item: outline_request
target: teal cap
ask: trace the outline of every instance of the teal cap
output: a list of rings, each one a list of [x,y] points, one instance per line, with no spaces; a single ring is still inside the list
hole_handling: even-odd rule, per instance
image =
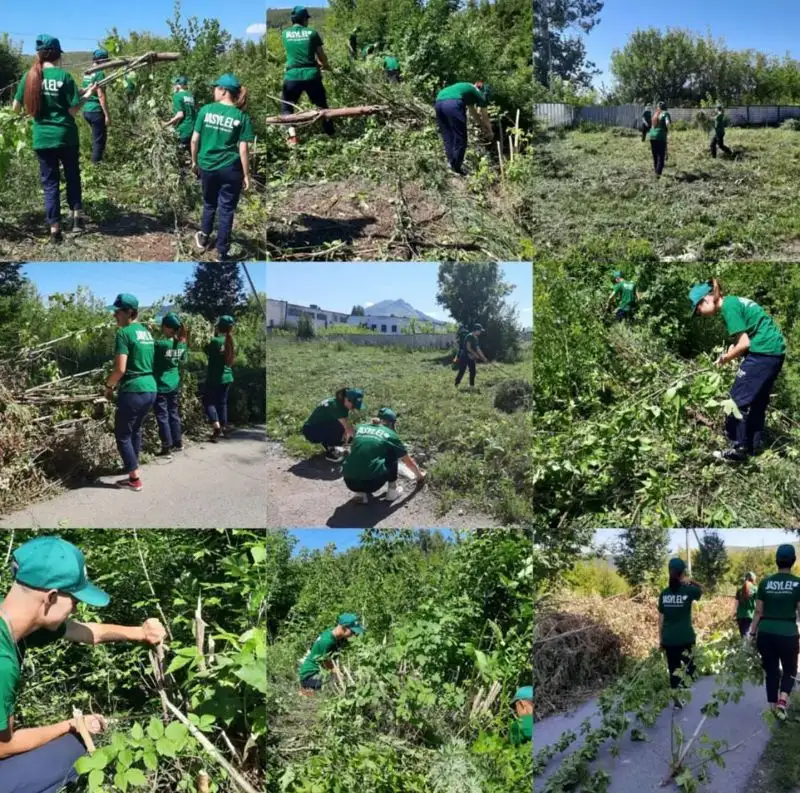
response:
[[[305,6],[297,5],[292,8],[290,18],[302,18],[304,17],[309,18],[310,14]]]
[[[129,293],[120,293],[116,298],[113,304],[113,309],[123,309],[138,310],[139,306],[139,301],[135,296]]]
[[[13,562],[12,567],[14,579],[21,584],[41,590],[57,590],[71,595],[81,601],[97,607],[107,606],[110,601],[109,595],[88,580],[84,554],[75,546],[57,536],[42,536],[31,540],[20,546],[13,554]]]
[[[63,52],[60,45],[59,39],[47,34],[39,34],[36,39],[35,44],[36,51],[49,50],[55,50],[62,54]]]
[[[225,73],[218,78],[213,84],[215,86],[221,87],[227,90],[237,91],[241,89],[241,84],[238,78],[233,73]]]
[[[397,421],[397,415],[391,408],[387,407],[382,407],[378,412],[378,418],[389,421],[393,423]]]
[[[613,273],[613,279],[622,278],[624,277],[622,271],[618,270]]]
[[[712,286],[707,283],[700,283],[692,286],[689,291],[689,299],[692,305],[691,316],[694,316],[697,306],[703,299],[705,297],[713,291]]]
[[[676,557],[670,560],[668,564],[668,568],[671,572],[675,572],[679,574],[684,572],[686,568],[686,563],[681,559]]]
[[[109,60],[109,54],[107,50],[102,48],[100,48],[93,51],[92,55],[93,61],[105,60]]]
[[[229,329],[235,325],[235,319],[230,315],[222,315],[217,319],[216,326],[217,327],[223,330]]]
[[[182,86],[188,85],[188,78],[184,76],[178,76],[173,79],[173,85],[184,85]]]
[[[363,408],[363,401],[364,393],[362,389],[346,389],[345,394],[346,398],[352,402],[355,409],[359,410]]]
[[[363,634],[365,629],[363,628],[357,615],[352,613],[345,613],[338,615],[337,624],[350,629],[357,635]]]
[[[532,685],[519,687],[512,698],[512,704],[517,701],[522,700],[526,700],[533,701],[534,689]]]
[[[796,559],[796,553],[792,544],[781,544],[776,551],[776,562],[794,562]]]
[[[164,316],[161,323],[163,326],[174,329],[178,329],[182,324],[180,319],[178,315],[174,312],[170,312]]]

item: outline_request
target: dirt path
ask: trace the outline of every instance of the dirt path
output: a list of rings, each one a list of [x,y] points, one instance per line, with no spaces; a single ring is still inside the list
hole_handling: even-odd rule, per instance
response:
[[[413,482],[401,479],[402,496],[392,504],[373,499],[368,506],[349,503],[353,494],[346,488],[341,477],[341,465],[327,462],[322,455],[306,459],[297,459],[286,453],[279,443],[267,442],[267,474],[268,528],[330,527],[337,528],[482,528],[494,526],[496,522],[489,516],[457,508],[440,517],[436,516],[437,497],[428,488],[416,489]]]

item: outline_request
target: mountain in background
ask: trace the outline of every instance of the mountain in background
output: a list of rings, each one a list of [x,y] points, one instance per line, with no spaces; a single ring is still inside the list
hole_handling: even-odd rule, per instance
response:
[[[429,316],[418,310],[402,299],[395,300],[384,300],[365,308],[365,314],[368,316],[390,316],[410,318],[414,317],[420,320],[440,324],[447,324],[442,321]]]

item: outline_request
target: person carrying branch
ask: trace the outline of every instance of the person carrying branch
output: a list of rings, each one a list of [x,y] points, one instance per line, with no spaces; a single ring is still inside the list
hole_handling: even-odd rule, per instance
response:
[[[327,398],[318,404],[307,418],[302,429],[303,436],[311,443],[319,443],[324,447],[326,460],[337,464],[344,459],[344,454],[336,448],[353,437],[354,429],[348,418],[351,410],[365,410],[363,403],[363,390],[355,388],[340,388],[333,397]]]
[[[633,322],[635,312],[637,304],[641,299],[641,295],[638,290],[636,282],[625,279],[622,271],[616,271],[613,275],[614,285],[608,299],[607,303],[606,310],[611,310],[612,303],[616,301],[616,306],[615,318],[617,322],[621,322],[625,321],[629,324]]]
[[[162,318],[161,328],[165,338],[156,340],[154,348],[154,376],[156,380],[157,392],[154,410],[162,447],[159,455],[171,459],[173,451],[183,451],[181,419],[179,405],[180,383],[180,365],[186,361],[188,356],[188,330],[176,313],[170,312]]]
[[[487,138],[491,139],[493,135],[491,124],[486,108],[488,104],[489,93],[483,82],[474,83],[461,82],[450,85],[440,90],[436,97],[434,105],[439,131],[443,141],[448,163],[452,172],[463,177],[463,162],[465,157],[468,138],[467,110],[481,126]]]
[[[354,635],[361,636],[365,631],[358,616],[350,612],[340,614],[334,627],[324,630],[313,643],[308,652],[301,661],[298,672],[300,680],[300,693],[305,696],[311,696],[322,687],[321,669],[329,670],[333,668],[332,656],[339,653]]]
[[[193,95],[188,89],[188,79],[184,76],[179,76],[173,79],[173,96],[172,107],[174,115],[164,124],[165,128],[174,127],[177,132],[180,144],[187,152],[191,152],[191,142],[196,116],[195,100]]]
[[[297,5],[291,11],[291,26],[282,31],[281,35],[286,54],[284,80],[282,88],[280,115],[290,115],[297,112],[297,105],[304,92],[314,106],[323,110],[329,108],[321,71],[330,69],[321,36],[317,31],[308,26],[310,15],[306,7]],[[334,135],[334,125],[330,118],[322,118],[323,131],[328,135]],[[293,146],[297,144],[296,127],[288,126],[288,145]]]
[[[480,348],[479,336],[484,332],[483,326],[479,323],[474,326],[472,331],[465,336],[459,352],[458,361],[458,372],[455,381],[456,388],[458,388],[462,380],[467,369],[469,369],[469,381],[470,389],[474,389],[476,376],[476,361],[481,360],[484,364],[489,362]]]
[[[107,130],[110,126],[111,121],[104,87],[95,85],[106,77],[104,71],[100,70],[84,75],[81,88],[85,90],[92,86],[96,86],[96,91],[85,103],[83,113],[84,118],[92,129],[92,150],[91,161],[96,164],[102,161],[107,141]],[[92,57],[94,67],[98,66],[109,59],[108,51],[101,48],[94,51]]]
[[[721,149],[728,157],[733,155],[732,150],[724,144],[725,130],[729,121],[725,118],[723,105],[717,105],[716,111],[710,144],[710,151],[713,158],[717,158],[717,148]]]
[[[130,642],[156,646],[164,641],[166,634],[164,627],[158,619],[147,619],[140,627],[97,623],[86,623],[70,619],[80,602],[95,608],[105,608],[110,602],[109,595],[89,580],[84,556],[80,549],[57,536],[39,536],[21,545],[12,553],[12,570],[13,582],[0,607],[0,793],[57,793],[64,785],[79,780],[73,764],[87,751],[79,737],[76,719],[68,718],[52,725],[17,728],[17,704],[21,688],[23,662],[28,649],[44,647],[64,639],[73,643],[92,645],[114,642]],[[89,734],[103,733],[107,726],[106,719],[100,714],[88,714],[83,721]]]
[[[201,177],[203,204],[201,228],[195,235],[196,247],[203,252],[207,249],[217,213],[218,223],[216,246],[220,261],[228,258],[235,213],[242,192],[250,189],[249,144],[254,141],[252,122],[247,112],[248,90],[233,73],[225,73],[214,82],[214,102],[203,106],[196,117],[190,147],[193,172]]]
[[[669,584],[660,594],[658,600],[660,643],[665,653],[670,677],[670,687],[674,692],[683,685],[677,672],[682,666],[691,678],[695,675],[695,666],[693,658],[696,636],[692,623],[692,603],[701,598],[702,590],[699,584],[686,577],[686,564],[679,558],[673,558],[668,563],[669,577]],[[682,704],[675,694],[673,700],[675,709],[682,709]]]
[[[652,111],[649,105],[645,107],[645,108],[642,114],[640,122],[641,140],[643,143],[652,126]]]
[[[59,243],[63,240],[61,220],[60,189],[60,168],[63,167],[68,204],[72,215],[72,232],[81,232],[85,225],[82,215],[82,191],[80,170],[78,129],[74,119],[83,104],[92,98],[97,90],[95,85],[90,85],[82,95],[71,75],[60,66],[62,50],[58,39],[47,34],[40,34],[36,40],[36,55],[32,66],[19,83],[11,108],[18,113],[22,108],[33,120],[33,149],[39,162],[40,178],[44,195],[45,217],[50,229],[50,243]]]
[[[747,298],[723,295],[720,283],[716,278],[703,283],[695,284],[689,291],[689,299],[692,305],[691,315],[712,316],[721,312],[727,331],[735,341],[716,361],[716,366],[722,366],[731,361],[744,357],[729,395],[737,408],[726,416],[726,434],[731,444],[728,450],[714,452],[714,458],[728,462],[740,462],[759,452],[762,446],[766,414],[772,390],[784,363],[786,348],[784,337],[775,322],[758,304]]]
[[[652,124],[648,133],[656,178],[660,178],[666,161],[669,129],[671,122],[671,118],[667,108],[666,102],[660,101],[652,118]]]
[[[139,474],[139,457],[142,441],[142,427],[147,414],[153,409],[157,395],[157,385],[153,374],[154,352],[154,342],[149,330],[137,320],[139,304],[138,300],[133,294],[123,293],[118,295],[113,305],[114,317],[118,327],[115,338],[114,367],[106,382],[105,398],[111,401],[114,388],[118,386],[115,421],[115,435],[118,449],[128,478],[116,481],[118,487],[138,492],[144,489]]]
[[[735,595],[736,603],[734,614],[740,634],[743,638],[748,635],[756,609],[757,588],[755,584],[755,574],[752,572],[747,572],[741,587],[738,588]]]
[[[349,454],[343,464],[343,478],[348,489],[357,494],[353,501],[358,504],[369,504],[369,495],[376,493],[386,484],[388,486],[383,498],[388,502],[394,502],[403,491],[397,484],[399,472],[399,462],[402,461],[414,474],[418,487],[424,483],[426,474],[409,455],[406,448],[396,431],[397,414],[389,407],[382,407],[378,412],[377,418],[370,423],[359,423],[355,429]]]
[[[226,437],[229,431],[228,422],[228,401],[230,386],[234,382],[233,365],[236,350],[232,339],[236,320],[231,315],[223,315],[217,320],[213,337],[205,347],[208,361],[204,400],[205,411],[212,427],[212,433],[209,439],[211,443],[217,443],[220,437]]]
[[[511,723],[509,727],[509,739],[512,744],[517,745],[531,742],[533,738],[534,710],[534,688],[532,685],[518,688],[512,700],[512,705],[514,709],[516,718]]]
[[[800,650],[800,639],[798,635],[797,621],[800,616],[800,578],[792,574],[791,570],[796,560],[795,548],[790,544],[781,544],[776,551],[776,564],[778,572],[763,579],[758,586],[755,614],[748,635],[749,640],[757,636],[756,648],[761,656],[766,680],[767,700],[777,718],[785,720],[788,701],[793,689],[798,667],[798,654]]]

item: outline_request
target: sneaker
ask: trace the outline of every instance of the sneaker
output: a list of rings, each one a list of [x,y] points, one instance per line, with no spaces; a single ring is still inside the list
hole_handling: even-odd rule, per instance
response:
[[[343,453],[336,449],[331,448],[326,451],[325,455],[325,459],[333,463],[339,463],[343,461],[345,455]]]
[[[220,437],[221,437],[222,433],[221,429],[214,429],[209,439],[210,443],[218,443]]]
[[[201,231],[197,231],[195,235],[195,244],[198,250],[205,251],[208,245],[208,235],[207,235]]]
[[[395,500],[403,493],[403,489],[398,486],[393,487],[389,487],[385,493],[383,499],[390,502]]]
[[[675,711],[679,711],[683,710],[683,705],[680,701],[676,700],[673,703],[673,710]]]
[[[51,244],[59,244],[63,242],[63,235],[60,229],[57,231],[51,231],[50,234],[49,240]]]
[[[172,448],[172,452],[178,453],[184,451],[184,447],[182,443],[181,444],[175,445]]]
[[[85,218],[79,216],[73,217],[72,230],[72,234],[79,234],[85,232]]]
[[[723,451],[717,450],[712,453],[714,458],[723,462],[742,462],[746,459],[746,455],[738,449],[731,448]]]
[[[774,713],[777,719],[784,722],[787,718],[786,703],[778,702],[774,709]]]
[[[157,456],[160,457],[169,459],[172,458],[172,450],[167,447],[162,447],[162,449],[158,452]]]
[[[369,494],[365,493],[358,493],[353,497],[352,502],[357,505],[365,505],[369,504]]]
[[[118,488],[132,490],[138,492],[142,490],[143,486],[140,478],[135,479],[127,478],[119,480],[115,483]]]

